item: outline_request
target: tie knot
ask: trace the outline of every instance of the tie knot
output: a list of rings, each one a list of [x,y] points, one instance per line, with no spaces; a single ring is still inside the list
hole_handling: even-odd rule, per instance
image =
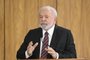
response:
[[[48,35],[48,32],[45,32],[45,35]]]

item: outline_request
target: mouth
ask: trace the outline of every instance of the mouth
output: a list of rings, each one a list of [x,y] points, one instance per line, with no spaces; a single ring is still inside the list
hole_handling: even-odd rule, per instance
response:
[[[41,23],[41,25],[48,25],[45,23]]]
[[[45,23],[41,23],[41,27],[45,29],[47,26],[47,24]]]

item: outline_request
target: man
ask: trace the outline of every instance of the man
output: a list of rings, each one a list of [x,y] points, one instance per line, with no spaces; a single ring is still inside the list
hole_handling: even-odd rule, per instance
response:
[[[76,58],[76,52],[74,42],[73,37],[70,31],[70,30],[57,26],[56,23],[57,12],[56,11],[53,7],[47,6],[43,6],[45,7],[40,8],[39,13],[40,27],[29,31],[25,38],[23,43],[22,44],[20,48],[17,52],[17,59],[39,59],[37,58],[45,59],[52,58],[52,59],[67,58]]]

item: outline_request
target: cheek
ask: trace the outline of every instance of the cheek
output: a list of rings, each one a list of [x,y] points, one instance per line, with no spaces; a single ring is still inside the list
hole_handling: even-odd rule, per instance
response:
[[[39,22],[43,22],[43,21],[40,17]]]
[[[39,21],[43,20],[41,19],[43,18],[39,18]]]
[[[54,21],[54,19],[49,19],[48,21],[49,23],[53,23]]]
[[[51,24],[53,23],[52,20],[48,20],[47,23],[48,24],[52,25]]]

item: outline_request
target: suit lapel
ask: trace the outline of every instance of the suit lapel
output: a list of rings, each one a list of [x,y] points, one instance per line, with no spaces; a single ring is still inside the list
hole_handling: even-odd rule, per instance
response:
[[[57,42],[56,37],[57,31],[56,32],[57,28],[56,24],[54,30],[53,35],[51,40],[50,47],[52,47],[55,51],[55,49]],[[48,58],[52,58],[53,57],[49,54],[48,53]]]
[[[38,33],[40,35],[39,40],[38,39],[39,44],[37,48],[38,50],[37,49],[38,53],[37,51],[38,55],[39,58],[40,54],[40,42],[42,41],[40,41],[43,35],[42,34],[42,30],[41,27]]]
[[[53,47],[51,48],[55,49],[57,41],[56,38],[57,30],[57,26],[56,24],[54,30],[53,35],[51,40],[50,47]]]
[[[40,50],[40,40],[42,37],[42,29],[40,27],[37,33],[38,35],[37,41],[38,43],[38,47],[37,45],[35,52],[36,58],[39,58]]]

